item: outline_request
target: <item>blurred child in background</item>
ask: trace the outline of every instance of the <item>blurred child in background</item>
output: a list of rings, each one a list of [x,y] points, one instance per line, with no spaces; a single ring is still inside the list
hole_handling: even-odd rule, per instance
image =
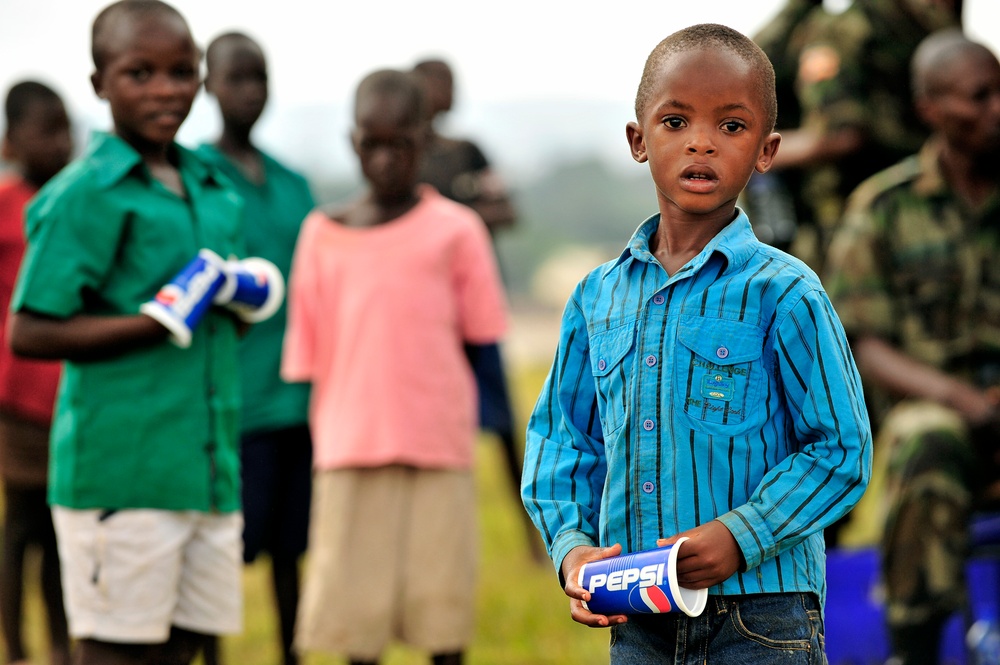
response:
[[[0,475],[4,490],[3,555],[0,561],[0,619],[9,663],[28,662],[22,631],[25,557],[29,543],[41,547],[41,592],[48,618],[51,663],[60,665],[69,662],[69,644],[55,535],[46,496],[49,453],[49,432],[60,373],[59,362],[16,358],[4,342],[0,347]],[[6,128],[2,148],[4,161],[13,165],[15,171],[0,180],[0,317],[6,318],[17,274],[25,248],[24,207],[44,184],[69,162],[72,150],[70,121],[62,100],[52,89],[37,81],[23,81],[9,88],[5,103]],[[0,341],[4,341],[4,326],[0,322]]]
[[[253,562],[262,551],[270,555],[273,589],[279,623],[283,663],[292,665],[298,661],[291,647],[299,592],[298,562],[306,550],[311,486],[312,451],[308,425],[308,384],[285,383],[279,376],[281,350],[285,327],[285,311],[283,307],[273,317],[252,327],[240,342],[240,363],[242,383],[241,448],[242,499],[244,519],[244,562]],[[260,150],[251,140],[251,133],[268,100],[268,72],[262,48],[247,35],[233,32],[219,36],[208,45],[206,89],[216,99],[223,121],[222,133],[214,144],[201,146],[197,153],[227,175],[244,201],[243,230],[247,253],[268,259],[287,276],[301,223],[313,206],[313,198],[305,179]]]
[[[352,140],[368,189],[359,199],[342,209],[326,208],[307,217],[295,253],[289,291],[289,321],[281,370],[286,380],[313,382],[311,417],[316,471],[309,556],[296,642],[304,650],[328,650],[346,655],[352,664],[375,663],[394,638],[428,651],[436,665],[457,665],[473,634],[476,560],[475,503],[472,467],[477,421],[475,383],[463,345],[496,342],[505,330],[506,310],[502,286],[485,225],[473,211],[419,184],[420,155],[426,135],[423,91],[412,74],[384,69],[366,76],[357,89]]]

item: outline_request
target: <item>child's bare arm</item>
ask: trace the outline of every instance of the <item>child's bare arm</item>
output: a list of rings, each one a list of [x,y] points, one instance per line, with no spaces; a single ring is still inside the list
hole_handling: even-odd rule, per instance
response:
[[[16,355],[28,357],[80,361],[97,360],[118,355],[132,349],[164,341],[167,337],[167,330],[152,318],[144,315],[112,316],[101,316],[80,314],[67,319],[53,318],[27,311],[20,311],[12,314],[9,320],[8,343]]]
[[[624,615],[603,615],[593,613],[583,606],[583,601],[590,600],[590,593],[578,583],[580,569],[586,563],[614,556],[621,554],[621,544],[616,544],[607,548],[579,546],[571,550],[563,560],[561,567],[562,576],[565,581],[564,591],[571,599],[570,605],[571,617],[577,622],[592,627],[605,627],[626,622],[628,618]]]
[[[658,547],[672,544],[682,537],[689,538],[679,550],[677,566],[678,583],[682,586],[691,589],[709,588],[726,580],[744,566],[743,556],[735,537],[722,522],[714,520],[690,530],[657,541]]]

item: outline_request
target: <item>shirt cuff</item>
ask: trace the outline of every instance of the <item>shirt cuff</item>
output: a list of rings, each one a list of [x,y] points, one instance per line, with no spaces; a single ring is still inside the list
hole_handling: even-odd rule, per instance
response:
[[[574,530],[559,534],[553,542],[550,548],[550,556],[555,566],[556,571],[560,581],[560,585],[564,588],[566,583],[562,574],[562,565],[563,561],[570,551],[576,547],[580,546],[595,547],[597,546],[592,539],[583,532]]]
[[[745,504],[716,518],[730,530],[742,552],[747,570],[752,569],[764,561],[777,555],[777,547],[767,523],[751,505]]]

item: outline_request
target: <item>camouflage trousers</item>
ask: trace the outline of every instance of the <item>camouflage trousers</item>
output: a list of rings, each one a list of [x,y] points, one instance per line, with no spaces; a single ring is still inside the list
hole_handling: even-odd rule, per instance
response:
[[[969,552],[969,519],[978,485],[975,435],[955,412],[936,404],[908,402],[896,406],[882,423],[876,442],[876,450],[880,450],[884,476],[884,528],[881,545],[882,572],[888,623],[891,629],[933,624],[963,606],[966,601],[964,569]]]

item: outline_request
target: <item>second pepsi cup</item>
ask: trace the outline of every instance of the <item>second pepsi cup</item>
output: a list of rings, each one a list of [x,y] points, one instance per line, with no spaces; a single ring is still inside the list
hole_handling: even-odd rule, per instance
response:
[[[591,599],[583,604],[592,612],[605,615],[624,614],[645,614],[675,612],[682,612],[690,616],[699,616],[707,605],[708,589],[693,590],[682,587],[677,582],[676,566],[679,549],[688,538],[680,538],[676,543],[663,547],[624,555],[587,563],[581,568],[578,580],[580,585],[590,593]]]

